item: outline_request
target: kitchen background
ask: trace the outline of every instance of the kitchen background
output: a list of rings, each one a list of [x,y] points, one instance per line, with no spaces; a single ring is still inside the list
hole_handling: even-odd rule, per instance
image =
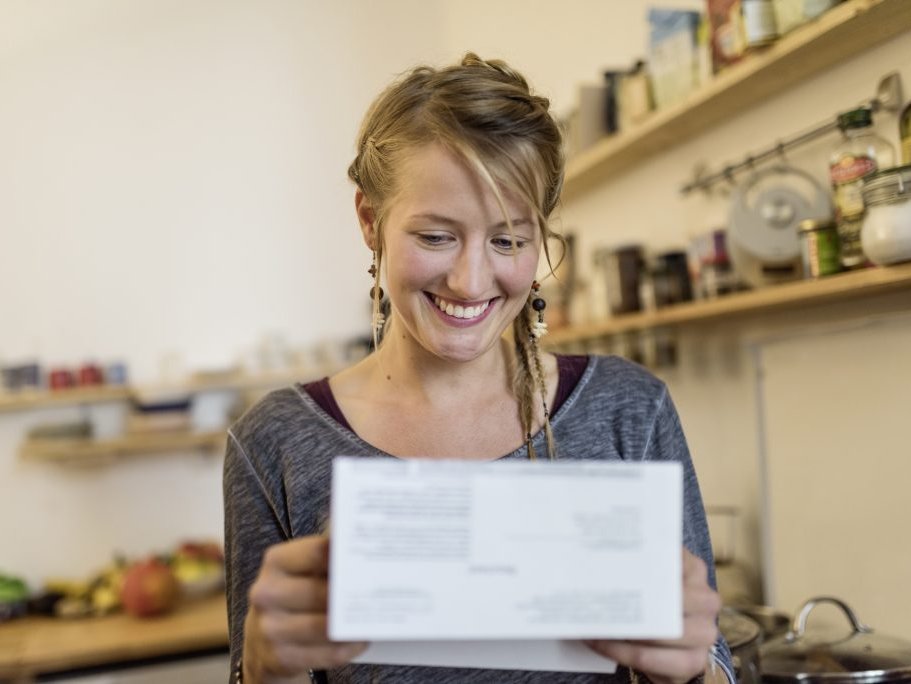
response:
[[[360,117],[373,96],[396,74],[419,62],[449,63],[468,50],[510,61],[570,120],[583,84],[601,84],[604,69],[625,69],[648,54],[650,1],[642,0],[332,2],[208,0],[80,0],[64,3],[1,0],[0,10],[0,367],[39,361],[44,367],[125,364],[132,384],[151,387],[236,366],[274,373],[296,367],[315,377],[354,354],[348,343],[366,334],[369,253],[361,242],[353,210],[353,190],[345,175]],[[737,563],[727,577],[742,595],[791,611],[812,594],[833,594],[848,600],[863,618],[885,632],[911,638],[911,547],[905,539],[911,509],[904,485],[911,476],[906,430],[911,344],[911,291],[906,287],[862,298],[836,297],[825,302],[688,325],[677,330],[677,362],[657,369],[677,402],[708,505],[738,510],[736,517],[713,516],[713,533]],[[221,538],[220,452],[190,449],[79,466],[19,457],[20,445],[35,426],[99,418],[88,405],[29,406],[0,414],[0,571],[21,576],[36,590],[47,577],[88,575],[118,552],[134,556],[174,547],[181,539]],[[673,136],[660,152],[573,193],[562,207],[556,226],[575,237],[577,276],[589,289],[573,315],[579,320],[604,312],[593,255],[599,248],[639,242],[656,251],[687,247],[693,236],[725,225],[730,199],[721,193],[679,193],[699,163],[717,169],[872,98],[881,75],[895,71],[911,91],[911,35],[905,2],[903,30],[856,54],[845,37],[847,57],[695,133]],[[828,159],[840,135],[832,133],[787,154],[787,159],[828,185]],[[877,114],[874,130],[898,146],[896,113]],[[662,0],[661,7],[703,9],[702,1]],[[852,0],[858,8],[882,4]]]

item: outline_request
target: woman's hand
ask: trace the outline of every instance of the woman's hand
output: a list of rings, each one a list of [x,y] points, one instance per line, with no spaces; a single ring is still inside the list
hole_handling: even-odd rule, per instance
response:
[[[251,587],[245,625],[243,665],[245,684],[273,684],[288,678],[298,681],[300,675],[312,669],[326,669],[343,666],[366,648],[366,644],[330,642],[327,636],[328,568],[329,538],[322,536],[309,536],[278,544],[267,549],[257,578]]]
[[[676,640],[631,641],[595,640],[585,642],[596,652],[644,674],[655,684],[682,684],[703,673],[709,661],[709,653],[718,635],[716,620],[722,604],[720,597],[709,585],[706,565],[702,560],[684,549],[683,554],[683,611],[684,627],[683,636]]]

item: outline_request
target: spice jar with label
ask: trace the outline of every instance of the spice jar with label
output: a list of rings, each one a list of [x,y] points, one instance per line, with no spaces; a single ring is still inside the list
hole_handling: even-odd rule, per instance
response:
[[[864,183],[863,196],[867,211],[861,234],[864,252],[873,263],[879,265],[887,265],[911,260],[911,165],[881,170]]]
[[[800,237],[803,272],[805,278],[817,278],[839,272],[841,268],[838,236],[835,221],[828,219],[806,219],[800,222],[798,229]]]
[[[836,212],[836,221],[840,245],[840,258],[842,266],[847,269],[863,267],[867,262],[861,243],[861,232],[865,210],[862,192],[863,180],[881,168],[891,167],[894,163],[894,149],[890,143],[872,131],[872,111],[868,106],[842,113],[837,120],[844,136],[831,156],[829,167]]]

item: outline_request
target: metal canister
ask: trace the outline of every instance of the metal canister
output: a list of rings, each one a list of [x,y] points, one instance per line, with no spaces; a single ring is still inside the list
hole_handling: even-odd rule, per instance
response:
[[[839,254],[839,239],[836,224],[832,219],[807,219],[800,222],[798,229],[800,238],[804,278],[816,278],[836,273],[841,270],[841,266]]]

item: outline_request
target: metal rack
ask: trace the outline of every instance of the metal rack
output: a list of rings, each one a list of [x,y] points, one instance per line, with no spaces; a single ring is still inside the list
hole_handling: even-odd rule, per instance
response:
[[[699,169],[694,173],[695,178],[681,188],[681,193],[686,194],[698,189],[707,190],[717,182],[725,180],[730,181],[737,172],[754,168],[758,164],[783,155],[788,149],[793,149],[839,129],[838,116],[833,119],[785,139],[781,140],[758,153],[748,155],[740,162],[726,166],[719,171],[708,173],[703,169]],[[858,106],[869,107],[875,112],[883,111],[896,112],[900,109],[902,102],[902,91],[900,75],[896,71],[881,77],[876,90],[876,96]]]

